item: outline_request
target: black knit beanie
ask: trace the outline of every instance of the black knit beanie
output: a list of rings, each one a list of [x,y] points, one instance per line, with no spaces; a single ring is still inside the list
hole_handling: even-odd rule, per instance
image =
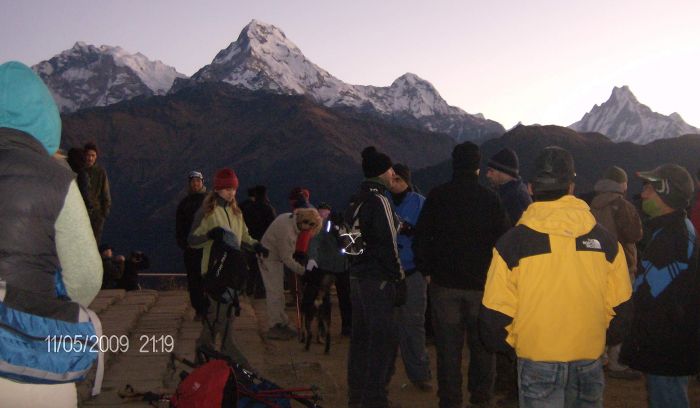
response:
[[[365,178],[371,178],[376,177],[384,173],[392,167],[391,159],[385,154],[377,151],[374,146],[369,146],[362,150],[362,167]]]
[[[519,177],[519,162],[517,154],[512,150],[508,148],[504,148],[494,155],[488,162],[487,166],[493,169],[517,178]]]
[[[452,161],[453,169],[457,170],[460,169],[470,171],[475,171],[479,168],[481,156],[478,146],[471,142],[467,141],[454,146],[452,153]]]

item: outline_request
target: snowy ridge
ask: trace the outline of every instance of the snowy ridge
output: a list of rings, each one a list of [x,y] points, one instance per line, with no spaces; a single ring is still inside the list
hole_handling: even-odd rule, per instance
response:
[[[169,90],[176,78],[185,78],[183,74],[178,73],[174,68],[166,65],[159,61],[152,61],[140,53],[130,54],[121,48],[104,45],[98,47],[78,41],[72,48],[61,53],[47,61],[42,61],[32,68],[46,82],[62,112],[69,112],[88,107],[109,105],[141,95],[163,95]]]
[[[317,102],[329,107],[346,107],[419,122],[421,126],[429,130],[448,133],[458,140],[483,138],[493,135],[500,135],[505,131],[500,124],[487,120],[481,115],[471,115],[456,107],[449,106],[432,84],[411,73],[404,74],[387,87],[353,85],[345,83],[307,59],[298,47],[277,27],[253,19],[242,31],[237,40],[218,53],[212,62],[193,75],[192,80],[196,82],[222,81],[254,90],[262,89],[284,94],[306,94]]]
[[[639,102],[631,91],[628,86],[614,88],[609,99],[601,105],[595,105],[590,112],[586,113],[581,120],[569,126],[571,129],[581,132],[598,132],[608,136],[613,142],[631,142],[639,144],[646,144],[658,139],[672,138],[687,134],[700,133],[700,129],[687,124],[677,112],[668,116],[652,111],[649,107]]]

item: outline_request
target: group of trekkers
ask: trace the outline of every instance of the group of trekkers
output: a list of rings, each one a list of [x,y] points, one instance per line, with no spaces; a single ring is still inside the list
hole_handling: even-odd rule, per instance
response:
[[[465,338],[469,351],[468,381],[469,406],[603,406],[604,369],[611,378],[638,379],[645,373],[650,407],[688,406],[688,378],[698,372],[699,352],[700,283],[697,276],[698,251],[695,229],[686,211],[693,204],[692,219],[700,223],[700,202],[693,200],[696,183],[685,168],[671,163],[634,175],[642,187],[640,209],[626,199],[628,175],[621,167],[612,166],[603,172],[587,202],[574,196],[575,176],[574,159],[567,150],[554,146],[544,148],[534,162],[535,172],[527,184],[520,176],[518,155],[511,149],[503,149],[485,161],[487,186],[478,181],[482,159],[478,145],[465,141],[452,151],[453,179],[431,190],[427,198],[415,191],[409,168],[370,146],[362,151],[362,168],[365,178],[346,209],[334,213],[327,204],[311,207],[309,189],[295,188],[289,196],[292,211],[276,216],[262,185],[249,190],[249,199],[238,208],[234,195],[239,182],[231,169],[219,170],[204,205],[203,175],[190,172],[190,195],[183,200],[177,213],[188,207],[189,217],[181,231],[193,305],[206,322],[207,300],[198,282],[207,266],[194,249],[216,239],[208,232],[221,225],[250,248],[251,296],[263,297],[258,277],[266,292],[270,339],[284,340],[297,336],[285,311],[284,279],[322,271],[335,273],[344,332],[351,335],[347,374],[349,407],[396,407],[386,392],[400,351],[410,382],[421,391],[433,392],[432,377],[426,345],[425,317],[428,300],[437,358],[437,392],[440,407],[462,407],[462,355]],[[298,256],[297,239],[303,230],[312,230],[318,243],[335,232],[329,254]],[[362,250],[349,251],[330,220],[360,234]],[[219,208],[222,215],[206,223],[208,208]],[[248,363],[227,335],[236,358]]]
[[[409,379],[420,391],[433,392],[423,323],[429,298],[437,361],[437,394],[440,407],[462,407],[462,355],[465,339],[470,352],[466,386],[470,406],[602,407],[605,377],[636,378],[645,375],[650,407],[688,407],[688,379],[699,372],[700,289],[696,227],[700,226],[700,206],[693,178],[684,167],[669,163],[634,175],[641,185],[641,212],[625,198],[629,178],[623,169],[613,166],[604,172],[589,204],[573,195],[576,177],[573,155],[558,146],[545,147],[536,158],[528,184],[521,180],[516,152],[504,148],[486,161],[487,178],[496,190],[479,183],[482,155],[477,145],[464,141],[452,151],[453,178],[422,196],[413,187],[410,170],[371,146],[361,151],[364,179],[348,206],[335,214],[327,203],[312,207],[308,188],[296,188],[288,195],[292,211],[276,216],[263,186],[250,189],[250,201],[237,205],[238,178],[234,170],[225,167],[214,174],[210,192],[205,191],[203,173],[189,173],[190,193],[178,207],[178,242],[184,251],[193,306],[203,325],[198,345],[210,345],[221,334],[223,351],[244,367],[252,368],[235,343],[231,322],[238,291],[212,292],[204,288],[213,262],[223,266],[227,257],[218,258],[222,247],[253,272],[245,290],[252,297],[266,297],[270,339],[287,340],[296,335],[285,309],[284,277],[335,273],[344,331],[350,337],[347,373],[348,407],[396,407],[386,392],[400,352]],[[97,294],[103,277],[93,220],[82,196],[74,174],[53,156],[60,145],[61,121],[55,102],[39,77],[21,62],[0,64],[0,231],[0,325],[0,393],[6,406],[77,406],[76,382],[84,377],[97,358],[94,354],[48,353],[43,334],[48,326],[68,337],[100,334],[97,316],[86,308]],[[103,222],[109,207],[101,204]]]

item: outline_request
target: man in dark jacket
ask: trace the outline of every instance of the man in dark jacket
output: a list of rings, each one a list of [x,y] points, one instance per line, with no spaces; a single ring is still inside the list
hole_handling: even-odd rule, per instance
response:
[[[202,249],[195,249],[188,246],[187,239],[191,229],[195,213],[201,206],[206,194],[206,188],[204,185],[202,172],[192,170],[189,174],[188,195],[179,203],[176,213],[176,234],[177,244],[183,252],[183,256],[188,280],[188,288],[191,304],[195,311],[198,319],[203,318],[207,314],[208,301],[204,291],[203,281],[201,269]]]
[[[634,317],[630,334],[623,343],[620,359],[631,367],[646,373],[650,407],[689,407],[687,391],[689,376],[698,374],[700,354],[699,330],[700,302],[700,280],[698,274],[698,249],[695,229],[686,216],[686,209],[693,194],[693,179],[683,167],[668,163],[651,171],[636,173],[645,182],[641,194],[643,211],[650,216],[645,232],[650,235],[643,237],[638,274],[633,286]]]
[[[362,236],[364,248],[359,254],[351,257],[350,263],[352,314],[352,334],[348,362],[348,387],[349,407],[388,407],[387,386],[391,378],[393,363],[398,345],[398,338],[394,318],[395,306],[400,305],[405,301],[400,295],[405,296],[404,273],[399,260],[397,237],[399,222],[390,201],[384,194],[395,176],[390,158],[373,147],[366,147],[362,153],[362,165],[365,181],[361,184],[359,193],[353,199],[345,221],[352,225],[357,219]]]
[[[390,188],[390,198],[395,206],[396,212],[401,221],[397,242],[401,264],[404,270],[407,291],[406,304],[398,309],[397,323],[399,327],[400,353],[408,377],[412,384],[422,391],[431,392],[434,387],[430,384],[431,376],[429,357],[426,349],[425,318],[427,303],[427,281],[423,274],[416,268],[412,247],[414,228],[425,200],[425,197],[413,191],[410,168],[400,163],[396,163],[393,167],[396,176]]]
[[[113,248],[107,244],[103,244],[98,247],[102,260],[103,270],[102,289],[114,289],[118,287],[120,279],[123,277],[125,262],[126,258],[122,255],[113,256]]]
[[[695,227],[696,233],[700,230],[700,170],[699,168],[696,174],[697,179],[696,184],[696,191],[694,200],[690,214],[691,221]]]
[[[269,226],[273,222],[277,215],[269,200],[266,187],[262,185],[258,185],[248,190],[249,199],[240,204],[240,208],[243,214],[244,220],[251,236],[258,241],[262,239],[262,237]],[[252,252],[246,251],[245,254],[249,269],[249,274],[246,286],[246,292],[248,296],[253,296],[257,299],[261,299],[265,297],[265,290],[258,263],[256,254]]]
[[[86,170],[88,177],[88,195],[90,202],[88,206],[91,223],[97,244],[100,243],[104,225],[106,219],[109,215],[111,207],[111,196],[109,183],[106,170],[96,163],[99,152],[95,143],[90,142],[85,144],[84,149]]]
[[[641,240],[643,232],[641,220],[638,212],[634,205],[625,198],[627,190],[627,174],[623,169],[617,166],[610,166],[604,173],[601,179],[596,182],[594,189],[596,195],[590,204],[591,212],[599,223],[621,244],[625,255],[631,281],[633,281],[637,270],[637,252],[636,243]],[[619,362],[619,355],[621,348],[621,344],[607,344],[607,351],[608,364],[607,365],[608,375],[613,378],[636,380],[642,375]]]
[[[527,190],[527,186],[523,182],[519,175],[519,160],[517,154],[512,150],[508,148],[504,148],[493,156],[488,162],[486,178],[497,188],[498,193],[510,219],[511,225],[516,225],[524,210],[533,202]]]
[[[519,160],[516,152],[508,148],[504,148],[498,152],[488,161],[486,177],[496,189],[509,217],[511,226],[516,226],[526,208],[533,202],[525,184],[519,176]],[[510,401],[512,406],[517,404],[517,373],[515,355],[508,355],[499,352],[496,357],[496,393],[505,394],[505,399]]]
[[[509,228],[507,215],[496,193],[478,183],[480,156],[479,148],[470,141],[456,146],[452,152],[453,176],[452,181],[434,188],[427,197],[417,224],[413,247],[415,254],[416,267],[430,277],[430,295],[436,336],[439,406],[443,408],[462,407],[462,382],[461,365],[465,331],[470,352],[468,387],[471,404],[488,404],[492,397],[494,377],[494,355],[486,350],[479,339],[477,328],[477,318],[483,295],[484,285],[495,242]]]

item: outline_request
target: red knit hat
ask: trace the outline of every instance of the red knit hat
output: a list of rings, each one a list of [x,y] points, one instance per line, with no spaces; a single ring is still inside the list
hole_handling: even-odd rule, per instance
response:
[[[233,170],[229,168],[224,168],[217,171],[214,177],[214,191],[229,188],[237,189],[239,184],[238,178]]]

